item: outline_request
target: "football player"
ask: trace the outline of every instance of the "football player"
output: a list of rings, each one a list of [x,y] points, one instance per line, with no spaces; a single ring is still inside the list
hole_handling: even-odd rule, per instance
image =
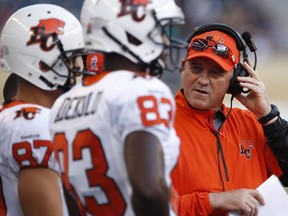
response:
[[[0,63],[4,71],[11,72],[16,75],[18,82],[17,92],[13,100],[4,104],[0,113],[0,215],[14,216],[19,215],[41,216],[50,215],[68,215],[66,204],[63,194],[59,167],[54,155],[48,123],[50,108],[58,96],[72,85],[83,66],[82,59],[79,55],[84,47],[84,42],[81,24],[70,12],[59,6],[48,4],[34,4],[20,9],[10,16],[3,28],[0,41],[1,50]]]
[[[184,45],[170,38],[165,28],[175,24],[183,24],[184,16],[181,9],[175,4],[174,0],[131,1],[107,0],[85,0],[81,12],[81,19],[85,32],[85,48],[96,53],[102,52],[104,56],[103,71],[85,79],[69,91],[58,98],[52,108],[50,122],[56,156],[60,161],[64,185],[72,192],[77,199],[83,215],[120,215],[124,216],[141,215],[157,216],[175,215],[169,205],[170,181],[170,172],[177,161],[179,149],[179,140],[173,127],[175,111],[174,98],[169,88],[155,76],[161,75],[165,67],[164,58],[173,47],[180,48]]]

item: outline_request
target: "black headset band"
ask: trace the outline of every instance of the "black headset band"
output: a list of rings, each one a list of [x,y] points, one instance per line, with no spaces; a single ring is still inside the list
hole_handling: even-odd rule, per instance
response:
[[[242,38],[238,32],[231,27],[227,25],[220,23],[213,23],[211,24],[207,24],[196,27],[195,30],[190,36],[187,41],[189,43],[191,42],[192,38],[203,33],[211,31],[217,31],[217,30],[227,34],[233,38],[235,40],[237,48],[240,51],[244,51],[245,47]]]

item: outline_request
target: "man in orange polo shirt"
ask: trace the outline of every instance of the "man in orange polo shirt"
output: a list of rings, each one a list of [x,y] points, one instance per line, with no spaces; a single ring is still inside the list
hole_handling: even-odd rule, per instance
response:
[[[258,215],[258,205],[264,205],[265,201],[259,192],[255,189],[274,173],[286,185],[284,173],[280,168],[277,160],[266,143],[266,139],[261,125],[270,125],[280,118],[276,106],[271,104],[265,92],[265,85],[252,67],[252,61],[247,57],[246,44],[240,35],[231,27],[221,24],[212,24],[198,27],[189,39],[189,44],[186,57],[183,61],[182,67],[183,75],[183,88],[179,90],[176,96],[176,103],[177,107],[175,125],[177,133],[181,140],[180,154],[178,163],[172,173],[172,182],[176,192],[175,207],[180,215],[225,215],[230,211],[238,211],[243,215]],[[235,96],[248,110],[243,110],[239,108],[232,108],[232,100]],[[226,107],[223,102],[226,93],[232,94],[230,107]],[[249,90],[249,94],[243,94],[243,88]],[[252,43],[248,36],[248,43]]]

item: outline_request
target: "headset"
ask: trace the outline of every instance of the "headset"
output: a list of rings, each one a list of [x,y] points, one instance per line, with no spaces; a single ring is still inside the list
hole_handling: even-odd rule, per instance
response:
[[[235,40],[237,49],[241,52],[242,52],[243,62],[247,61],[248,56],[247,53],[246,46],[248,45],[249,48],[251,52],[254,52],[255,61],[254,66],[254,71],[256,68],[256,64],[257,60],[256,51],[257,49],[253,41],[252,41],[250,33],[246,32],[242,33],[242,38],[239,33],[231,27],[227,25],[220,23],[213,23],[211,24],[207,24],[196,27],[194,32],[192,34],[187,41],[189,45],[191,41],[195,36],[196,36],[206,32],[213,31],[220,31],[230,36]],[[248,77],[249,73],[246,71],[241,63],[238,63],[236,68],[235,68],[233,72],[233,76],[230,81],[229,86],[227,93],[232,95],[234,97],[236,94],[247,93],[251,90],[244,90],[240,85],[237,79],[238,76],[243,77]]]

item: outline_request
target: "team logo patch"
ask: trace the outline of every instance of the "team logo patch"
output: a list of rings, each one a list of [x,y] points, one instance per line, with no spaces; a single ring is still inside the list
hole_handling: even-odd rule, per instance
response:
[[[16,115],[14,119],[22,117],[26,119],[26,120],[30,120],[34,119],[36,114],[39,113],[40,113],[41,109],[33,107],[24,107],[26,108],[21,108],[21,110],[16,111]]]
[[[244,155],[244,157],[245,155],[247,159],[251,159],[252,157],[252,149],[254,148],[253,141],[251,140],[242,140],[240,144],[239,143],[240,151],[240,156]]]
[[[96,74],[101,72],[103,71],[104,61],[104,55],[105,54],[96,52],[92,54],[88,54],[86,60],[86,67],[89,72],[92,72]]]
[[[55,18],[51,18],[47,19],[39,20],[39,24],[36,26],[30,28],[31,34],[31,36],[29,40],[26,45],[29,46],[37,44],[39,44],[42,50],[47,51],[49,51],[53,49],[56,44],[55,43],[56,40],[58,35],[62,35],[64,32],[65,22]]]
[[[139,22],[140,22],[145,18],[146,14],[146,9],[148,4],[152,2],[152,0],[119,0],[122,5],[121,6],[121,10],[117,17],[119,17],[127,15],[131,15],[134,21]]]

